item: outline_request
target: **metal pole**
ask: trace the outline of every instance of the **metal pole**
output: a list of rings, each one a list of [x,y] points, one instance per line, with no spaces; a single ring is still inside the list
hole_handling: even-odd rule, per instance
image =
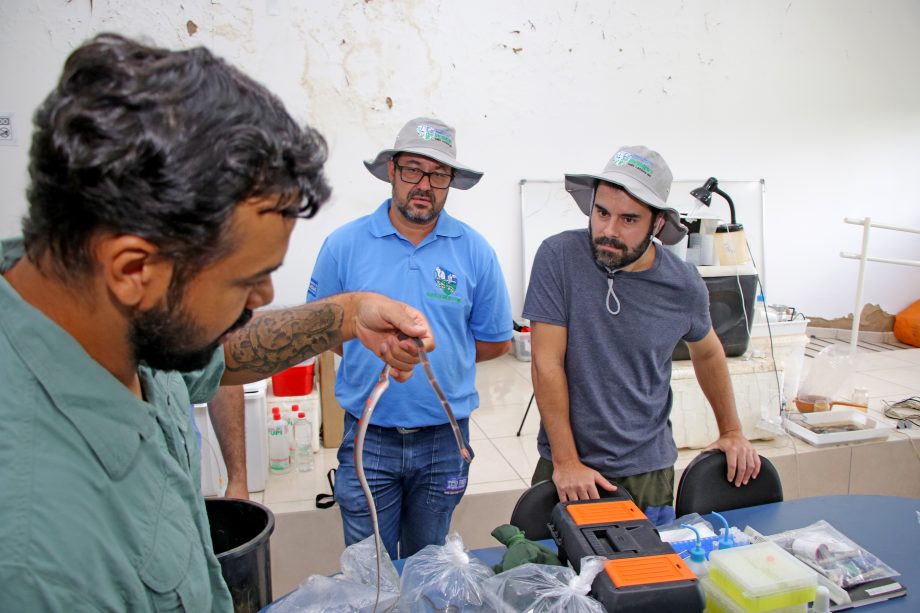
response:
[[[855,354],[857,349],[858,335],[861,316],[862,303],[864,284],[864,276],[868,251],[869,234],[871,226],[871,218],[867,217],[863,219],[863,236],[857,284],[856,301],[854,312],[853,322],[851,331],[850,354]]]

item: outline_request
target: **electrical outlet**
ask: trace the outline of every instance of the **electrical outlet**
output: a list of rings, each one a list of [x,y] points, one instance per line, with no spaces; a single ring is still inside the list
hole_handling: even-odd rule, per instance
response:
[[[0,145],[16,145],[16,133],[14,127],[14,116],[12,113],[4,112],[0,112]]]

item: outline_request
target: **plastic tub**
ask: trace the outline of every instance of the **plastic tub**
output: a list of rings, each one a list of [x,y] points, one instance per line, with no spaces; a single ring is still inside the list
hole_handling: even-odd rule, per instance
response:
[[[312,393],[314,376],[314,359],[312,358],[303,363],[289,368],[282,372],[272,376],[272,391],[274,396],[305,396]]]
[[[272,602],[270,550],[270,537],[274,528],[274,516],[269,509],[260,504],[250,501],[222,498],[205,499],[213,548],[221,568],[222,574],[231,594],[235,611],[258,611]]]
[[[773,542],[765,542],[736,548],[716,551],[711,554],[709,579],[743,611],[758,613],[801,607],[814,600],[817,584],[817,573]]]

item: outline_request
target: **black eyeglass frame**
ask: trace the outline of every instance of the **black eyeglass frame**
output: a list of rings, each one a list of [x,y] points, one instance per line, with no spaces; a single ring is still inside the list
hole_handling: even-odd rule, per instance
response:
[[[448,174],[440,172],[426,172],[416,167],[408,166],[404,166],[393,160],[394,167],[396,168],[400,179],[407,183],[415,185],[420,183],[424,177],[428,176],[430,186],[435,189],[448,189],[450,186],[454,177],[453,173]],[[416,172],[420,175],[415,182],[404,177],[403,171],[405,170]],[[436,177],[449,177],[447,184],[443,186],[435,185],[433,179]]]

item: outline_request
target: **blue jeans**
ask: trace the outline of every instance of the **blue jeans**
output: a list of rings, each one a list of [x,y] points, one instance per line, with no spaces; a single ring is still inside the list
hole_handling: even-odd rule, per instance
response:
[[[392,558],[410,556],[429,544],[443,545],[448,531],[453,511],[466,489],[469,465],[461,458],[450,424],[443,424],[404,434],[393,428],[369,427],[365,438],[363,464],[368,483],[374,497],[383,544]],[[339,467],[337,471],[334,492],[341,511],[346,546],[359,542],[374,533],[368,506],[357,476],[354,460],[354,442],[358,420],[346,411],[344,419],[344,437],[338,452]],[[468,419],[458,420],[464,440],[468,441]]]

